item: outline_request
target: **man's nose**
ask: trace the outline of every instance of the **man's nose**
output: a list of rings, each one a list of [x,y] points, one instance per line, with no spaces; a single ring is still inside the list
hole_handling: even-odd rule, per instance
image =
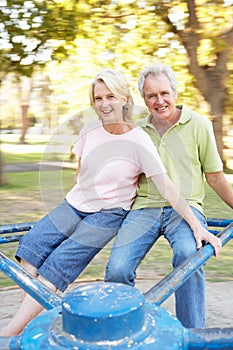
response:
[[[158,94],[156,97],[156,101],[158,104],[162,104],[164,100],[165,99],[161,96],[163,95]]]

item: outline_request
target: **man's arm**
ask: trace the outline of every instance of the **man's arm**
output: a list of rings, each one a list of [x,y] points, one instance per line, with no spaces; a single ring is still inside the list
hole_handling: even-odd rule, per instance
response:
[[[233,190],[232,186],[228,183],[222,171],[217,172],[205,173],[206,180],[209,185],[218,195],[225,203],[233,209]]]

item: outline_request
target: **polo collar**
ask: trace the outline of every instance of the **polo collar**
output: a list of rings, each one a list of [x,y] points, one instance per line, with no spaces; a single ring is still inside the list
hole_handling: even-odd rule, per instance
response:
[[[180,109],[181,109],[181,115],[178,121],[175,125],[182,124],[184,124],[191,119],[191,112],[188,108],[183,105],[177,105],[176,107]],[[150,121],[151,119],[151,114],[148,115],[148,116],[141,121],[140,125],[143,127],[154,127]]]

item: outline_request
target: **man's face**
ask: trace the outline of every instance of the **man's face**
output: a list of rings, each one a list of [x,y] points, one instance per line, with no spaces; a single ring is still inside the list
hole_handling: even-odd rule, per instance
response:
[[[176,112],[175,103],[177,97],[176,93],[172,90],[170,82],[166,75],[162,73],[157,76],[149,75],[145,78],[144,89],[144,100],[149,111],[154,118],[158,121],[166,120],[171,121]]]

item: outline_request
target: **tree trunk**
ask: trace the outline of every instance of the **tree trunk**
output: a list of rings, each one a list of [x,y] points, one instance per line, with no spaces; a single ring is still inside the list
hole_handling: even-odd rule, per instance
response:
[[[187,67],[190,73],[195,79],[193,83],[210,107],[210,115],[213,119],[213,126],[219,153],[225,167],[225,160],[223,159],[222,120],[224,113],[227,94],[226,81],[229,75],[227,64],[232,52],[233,42],[233,27],[228,26],[221,31],[221,34],[213,35],[211,39],[213,51],[209,64],[201,64],[198,49],[205,38],[205,32],[203,24],[199,16],[200,5],[198,1],[194,0],[187,0],[187,21],[184,29],[180,29],[176,24],[172,22],[168,12],[165,6],[163,8],[163,19],[167,24],[170,31],[177,35],[181,43],[187,51],[188,63]]]
[[[219,154],[223,162],[225,169],[226,163],[224,159],[223,151],[224,147],[223,142],[223,134],[222,136],[223,125],[222,116],[215,116],[212,121],[213,125],[214,132],[216,141]]]
[[[18,86],[21,104],[21,108],[22,124],[21,134],[19,142],[24,145],[29,122],[28,119],[28,113],[30,96],[32,89],[32,79],[27,77],[21,77],[19,81],[19,85]]]
[[[22,144],[26,143],[25,142],[25,138],[28,127],[28,113],[29,105],[23,105],[21,106],[22,116],[22,123],[21,134],[19,142]]]
[[[7,180],[6,175],[4,171],[4,166],[2,154],[1,149],[0,150],[0,186],[6,185],[8,183]]]

